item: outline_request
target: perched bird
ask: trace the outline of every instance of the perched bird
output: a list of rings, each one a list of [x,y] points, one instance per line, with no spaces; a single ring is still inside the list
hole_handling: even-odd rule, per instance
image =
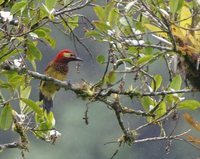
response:
[[[64,49],[60,51],[53,60],[49,62],[49,63],[45,69],[44,74],[48,76],[52,77],[56,79],[64,81],[67,75],[68,71],[68,63],[72,61],[82,61],[82,59],[81,59],[75,55],[72,51],[67,49]],[[42,101],[43,101],[43,107],[47,112],[48,113],[50,112],[52,107],[53,107],[53,98],[55,94],[60,88],[59,86],[53,83],[53,81],[41,81],[39,89],[40,89],[39,100]]]

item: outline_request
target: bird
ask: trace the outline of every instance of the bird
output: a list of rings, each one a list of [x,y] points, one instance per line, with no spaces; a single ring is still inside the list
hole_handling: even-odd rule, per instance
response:
[[[82,59],[77,56],[76,56],[74,52],[68,49],[64,49],[60,51],[59,51],[54,59],[50,61],[44,71],[44,75],[54,78],[58,80],[64,81],[66,79],[68,72],[68,63],[72,61],[82,61]],[[44,110],[46,110],[47,113],[49,113],[53,107],[53,99],[57,91],[61,88],[52,81],[49,81],[41,80],[39,88],[39,101],[43,101],[42,106]]]

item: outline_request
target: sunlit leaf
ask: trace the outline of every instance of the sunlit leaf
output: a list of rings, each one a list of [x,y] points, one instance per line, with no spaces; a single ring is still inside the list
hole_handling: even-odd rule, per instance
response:
[[[8,50],[8,49],[6,46],[4,49],[0,50],[0,63],[4,61],[10,57],[17,54],[21,53],[23,50],[19,48],[20,49],[15,49],[12,51]]]
[[[56,42],[55,39],[51,37],[51,36],[47,34],[44,38],[48,43],[50,47],[51,46],[53,48],[57,47],[56,46]]]
[[[171,25],[171,30],[173,35],[175,35],[175,36],[180,38],[181,39],[186,40],[186,31],[183,29],[177,26],[173,25]]]
[[[33,111],[37,113],[38,114],[42,114],[43,111],[41,107],[35,102],[30,99],[24,98],[19,99],[34,110]]]
[[[33,32],[38,36],[38,37],[43,38],[45,37],[47,33],[43,30],[42,29],[38,29]]]
[[[32,87],[30,86],[25,87],[23,84],[20,88],[20,96],[21,98],[25,98],[28,99],[30,95]],[[25,111],[24,108],[25,110],[26,103],[24,103],[24,102],[20,100],[20,106],[21,110]]]
[[[89,30],[91,31],[86,31],[85,34],[85,36],[90,37],[100,37],[102,35],[100,33],[94,30]]]
[[[145,96],[141,98],[141,103],[145,111],[150,111],[151,108],[155,106],[156,103],[155,102],[152,98],[148,96]]]
[[[8,130],[11,126],[12,122],[12,108],[10,104],[8,102],[3,108],[1,111],[0,120],[0,128],[4,130]]]
[[[49,129],[50,129],[55,126],[55,120],[53,112],[48,112],[50,113],[46,113],[47,125]]]
[[[0,0],[0,5],[4,3],[6,1],[4,0]]]
[[[108,85],[113,84],[116,80],[116,73],[114,71],[110,71],[106,76],[105,78],[107,86]]]
[[[98,5],[94,6],[93,8],[95,12],[95,13],[99,19],[100,20],[105,21],[106,20],[106,16],[105,16],[103,7],[102,7]]]
[[[104,32],[108,33],[107,32],[108,30],[112,30],[112,28],[104,22],[98,21],[94,21],[93,23],[98,30]]]
[[[178,104],[178,108],[180,109],[184,109],[197,110],[195,109],[200,108],[200,102],[199,102],[195,100],[185,100],[183,101]]]
[[[17,74],[15,75],[14,75],[8,79],[8,82],[13,89],[14,87],[14,89],[18,87],[23,83],[24,83],[24,77]]]
[[[49,10],[53,10],[51,9],[55,8],[57,1],[58,0],[45,0],[45,4]]]
[[[105,62],[105,56],[103,55],[99,55],[96,57],[96,61],[101,64],[104,64]]]
[[[131,18],[129,17],[121,17],[119,20],[119,22],[124,26],[126,26],[130,27],[131,23],[132,25]]]
[[[43,8],[45,9],[43,10],[44,14],[47,14],[50,20],[54,20],[54,17],[55,19],[53,12],[54,14],[54,9],[49,10],[49,9],[46,5],[42,3]],[[45,12],[46,12],[47,13],[45,13]]]
[[[159,35],[165,38],[169,38],[168,37],[167,33],[166,33],[158,27],[150,24],[144,24],[145,28],[146,28],[152,32],[153,32],[153,34]]]
[[[184,0],[171,0],[169,1],[170,9],[170,10],[173,15],[174,16],[176,12],[180,10],[182,7],[184,3]]]
[[[181,10],[180,17],[180,26],[185,28],[189,28],[191,26],[192,20],[192,15],[189,8],[185,6],[183,6]]]
[[[11,9],[11,13],[14,14],[20,11],[21,11],[26,7],[27,3],[26,1],[22,1],[18,2],[15,2]]]
[[[67,20],[68,26],[69,26],[71,30],[73,30],[79,26],[78,20],[79,22],[79,16],[72,16],[74,17],[69,17]]]
[[[112,9],[109,14],[108,16],[108,20],[109,24],[113,27],[113,26],[117,25],[119,18],[119,14],[117,9],[116,8],[112,8]]]
[[[40,51],[37,47],[33,42],[29,41],[27,44],[28,50],[27,48],[27,53],[32,55],[33,56],[38,60],[41,60],[42,56],[41,52]]]
[[[115,6],[115,2],[111,1],[110,0],[104,8],[104,13],[106,17],[107,18],[108,18],[108,16],[110,12],[113,8],[117,8]],[[106,19],[106,20],[107,20],[107,19]]]
[[[153,55],[146,55],[140,58],[139,59],[137,62],[137,64],[141,65],[142,64],[146,63],[147,62],[153,58]]]
[[[166,104],[164,101],[160,103],[159,106],[158,110],[156,110],[156,118],[158,118],[162,116],[166,113],[167,109]]]
[[[176,75],[172,80],[172,82],[170,84],[170,88],[171,88],[175,90],[179,90],[181,87],[182,83],[182,79],[180,75]]]
[[[152,80],[152,82],[151,82],[151,88],[153,88],[154,90],[158,90],[159,87],[161,86],[161,83],[162,83],[162,76],[161,75],[156,75],[154,76],[155,84],[154,81]],[[156,84],[156,85],[155,85]]]

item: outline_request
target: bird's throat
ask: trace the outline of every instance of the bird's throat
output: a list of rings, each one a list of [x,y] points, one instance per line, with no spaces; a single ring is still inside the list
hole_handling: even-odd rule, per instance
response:
[[[54,63],[53,69],[54,67],[55,71],[58,71],[59,73],[66,74],[68,73],[68,64],[67,63],[57,62],[58,63]]]

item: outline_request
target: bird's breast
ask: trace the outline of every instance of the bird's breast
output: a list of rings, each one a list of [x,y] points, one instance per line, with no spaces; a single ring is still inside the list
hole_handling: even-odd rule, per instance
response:
[[[68,69],[67,65],[63,65],[59,64],[61,65],[49,65],[45,71],[45,75],[52,77],[59,80],[63,81],[65,80],[67,75]],[[42,81],[40,84],[40,89],[42,94],[47,97],[50,98],[54,96],[55,92],[59,90],[60,88],[59,86],[53,83],[53,81]]]
[[[48,68],[45,72],[45,74],[56,79],[61,80],[63,80],[61,81],[65,80],[66,77],[68,72],[68,66],[65,64],[55,64],[53,65],[52,65],[49,67]]]

